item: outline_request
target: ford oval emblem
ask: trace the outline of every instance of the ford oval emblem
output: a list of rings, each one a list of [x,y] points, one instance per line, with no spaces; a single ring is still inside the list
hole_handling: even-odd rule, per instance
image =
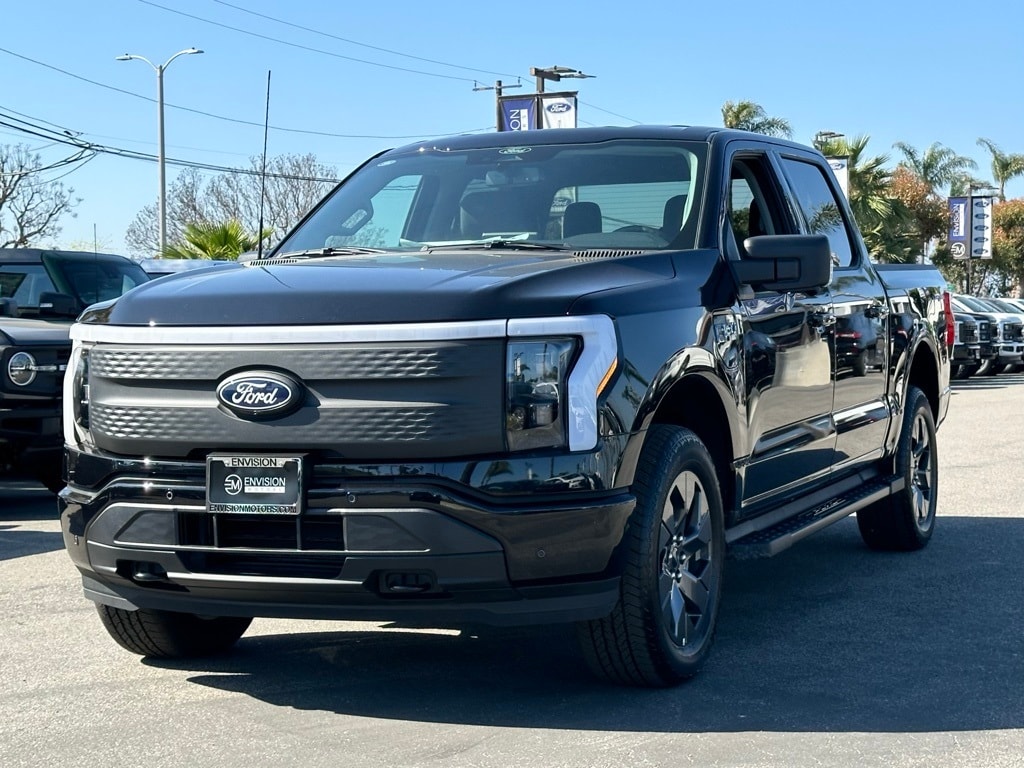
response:
[[[217,400],[231,412],[242,418],[256,420],[275,418],[289,414],[298,408],[303,399],[303,389],[301,384],[290,376],[272,371],[245,371],[230,375],[219,384],[216,391]]]
[[[572,110],[572,106],[566,102],[554,102],[546,106],[547,111],[554,114],[561,114]]]

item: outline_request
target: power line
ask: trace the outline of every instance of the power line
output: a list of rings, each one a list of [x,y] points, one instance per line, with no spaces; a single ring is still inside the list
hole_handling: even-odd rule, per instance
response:
[[[158,162],[158,156],[124,148],[108,146],[80,140],[69,131],[63,136],[54,131],[0,113],[0,126],[8,127],[20,132],[97,153],[150,162]],[[165,158],[166,164],[203,170],[246,175],[261,175],[258,170],[224,166],[174,158]],[[329,177],[301,176],[268,172],[266,177],[337,184],[340,179]]]
[[[90,79],[61,68],[0,47],[1,52],[92,85],[153,103],[157,103],[156,99],[131,91]],[[400,140],[430,138],[421,134],[411,135],[373,135],[343,134],[305,129],[291,128],[271,125],[270,130],[292,133],[321,136],[331,138]],[[263,123],[234,118],[165,102],[166,107],[175,109],[227,122],[263,128]],[[477,128],[460,133],[473,133],[485,129]],[[447,134],[435,134],[439,136]]]
[[[415,60],[468,71],[508,77],[520,77],[519,75],[515,75],[449,63],[441,61],[418,56],[364,43],[335,35],[317,29],[304,26],[282,19],[256,12],[246,8],[221,0],[213,0],[215,3],[267,20],[290,27],[361,47]]]
[[[579,100],[579,103],[589,108],[627,120],[640,125],[643,122],[637,120],[593,105]]]
[[[464,82],[474,82],[469,78],[430,72],[365,60],[325,50],[290,42],[218,22],[161,5],[150,0],[137,0],[138,2],[178,15],[218,27],[260,39],[299,49],[353,62],[414,74]]]

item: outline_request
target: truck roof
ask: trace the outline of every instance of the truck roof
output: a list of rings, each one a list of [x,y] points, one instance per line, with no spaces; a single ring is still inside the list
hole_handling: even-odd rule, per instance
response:
[[[121,255],[95,252],[72,251],[56,249],[19,248],[1,248],[0,253],[0,262],[15,263],[42,263],[44,255],[53,255],[66,260],[78,260],[83,261],[99,259],[109,261],[132,261],[126,257]]]
[[[620,139],[651,139],[717,142],[746,138],[764,142],[808,149],[807,145],[761,134],[713,126],[656,125],[637,125],[633,126],[615,126],[494,132],[475,134],[466,134],[429,139],[397,148],[391,151],[416,151],[428,149],[467,149],[512,146],[527,146],[561,144],[571,144]]]

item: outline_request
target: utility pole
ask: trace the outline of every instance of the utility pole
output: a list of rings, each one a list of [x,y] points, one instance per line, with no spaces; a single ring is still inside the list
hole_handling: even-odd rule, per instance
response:
[[[479,85],[474,81],[473,91],[479,91],[494,90],[496,95],[496,130],[500,131],[502,122],[501,103],[501,99],[504,89],[522,87],[522,82],[512,85],[503,85],[502,80],[497,80],[494,86],[487,86]]]

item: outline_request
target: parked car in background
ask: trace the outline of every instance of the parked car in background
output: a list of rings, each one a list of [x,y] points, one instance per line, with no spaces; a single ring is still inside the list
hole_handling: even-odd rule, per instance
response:
[[[127,258],[111,254],[33,249],[0,249],[0,473],[15,469],[29,473],[54,490],[61,487],[61,432],[60,427],[62,379],[70,353],[69,329],[75,318],[86,306],[113,299],[150,279],[143,269]]]
[[[1000,373],[1008,366],[1016,365],[1024,359],[1024,318],[1015,313],[1010,313],[982,298],[958,294],[952,297],[951,303],[955,312],[963,312],[984,316],[990,321],[993,332],[993,343],[997,353],[990,362],[983,364],[977,372],[981,375],[994,375]]]
[[[951,378],[962,379],[972,375],[981,367],[981,346],[979,338],[979,320],[969,314],[954,313],[955,324],[954,343],[951,361]]]

